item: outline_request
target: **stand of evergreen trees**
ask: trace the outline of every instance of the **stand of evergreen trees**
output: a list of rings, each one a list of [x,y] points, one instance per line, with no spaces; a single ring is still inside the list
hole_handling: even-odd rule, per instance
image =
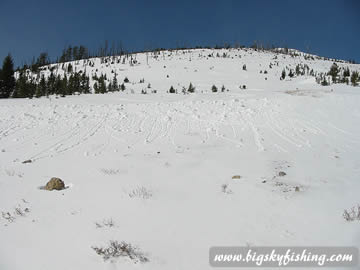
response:
[[[59,74],[56,76],[51,72],[50,76],[46,79],[44,75],[33,77],[30,73],[30,75],[25,71],[20,71],[19,76],[16,82],[14,90],[11,97],[16,98],[28,98],[46,96],[55,94],[61,96],[72,95],[76,93],[81,94],[85,94],[90,93],[90,82],[89,77],[85,73],[81,72],[72,72],[69,76],[65,74],[62,79]]]

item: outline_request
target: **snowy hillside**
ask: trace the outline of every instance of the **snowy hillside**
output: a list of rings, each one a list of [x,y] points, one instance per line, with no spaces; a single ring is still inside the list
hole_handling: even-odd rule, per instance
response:
[[[347,63],[343,61],[331,59],[327,60],[321,57],[300,52],[296,50],[289,50],[288,54],[266,51],[259,51],[252,49],[244,48],[242,49],[200,49],[165,51],[131,54],[119,56],[95,58],[51,65],[43,67],[41,72],[31,75],[38,80],[44,75],[46,79],[52,74],[63,78],[65,74],[69,77],[71,73],[76,72],[86,73],[90,80],[90,87],[93,93],[95,80],[102,75],[106,76],[106,85],[112,82],[115,76],[120,85],[126,77],[130,81],[125,84],[125,93],[140,93],[143,89],[147,94],[156,91],[162,93],[167,92],[172,85],[180,93],[184,86],[187,90],[190,81],[197,88],[197,92],[211,92],[212,85],[216,85],[219,89],[224,85],[227,90],[236,91],[243,85],[249,88],[275,90],[297,87],[299,83],[304,88],[314,83],[317,76],[328,73],[332,64],[336,61],[340,69],[348,67],[351,71],[360,71],[360,65]],[[278,83],[283,69],[287,75],[284,82]],[[288,74],[290,70],[295,74],[291,79]],[[247,70],[242,70],[245,64]],[[296,75],[296,65],[299,69]]]
[[[360,224],[358,220],[346,221],[342,213],[360,204],[360,88],[344,84],[322,86],[315,81],[316,74],[327,73],[334,62],[302,54],[298,56],[255,51],[250,49],[194,50],[147,53],[104,59],[93,59],[70,62],[74,71],[88,74],[92,88],[95,76],[105,75],[110,83],[115,73],[120,84],[127,77],[126,90],[112,93],[75,95],[62,98],[52,95],[35,99],[0,99],[0,269],[56,270],[75,269],[210,269],[208,254],[211,246],[360,246]],[[139,248],[138,252],[145,260],[122,257],[105,260],[97,252],[111,241],[123,241]],[[53,176],[63,179],[67,188],[60,191],[49,191],[41,189]],[[42,73],[48,77],[52,72],[63,77],[70,63],[47,66]],[[297,65],[301,66],[300,74],[280,80],[282,71],[295,71]],[[339,67],[360,70],[359,65],[339,62]],[[191,82],[196,92],[181,94],[184,86],[186,90]],[[167,93],[172,85],[178,94]],[[218,92],[211,91],[214,84]]]

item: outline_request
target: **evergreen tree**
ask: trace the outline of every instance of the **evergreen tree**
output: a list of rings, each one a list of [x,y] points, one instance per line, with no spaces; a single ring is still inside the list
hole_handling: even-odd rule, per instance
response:
[[[326,86],[330,84],[327,82],[327,81],[325,76],[324,76],[322,81],[321,84],[322,86]]]
[[[283,69],[281,76],[281,80],[284,80],[286,76],[286,74],[285,69]]]
[[[107,87],[107,91],[109,92],[113,92],[114,91],[113,87],[112,82],[110,82]]]
[[[350,77],[350,71],[348,67],[344,70],[343,75],[345,77]]]
[[[112,85],[113,91],[118,91],[120,90],[117,79],[117,74],[115,73],[112,81]]]
[[[359,77],[359,73],[355,71],[353,71],[351,75],[351,79],[350,79],[353,86],[357,86],[358,84]]]
[[[3,85],[2,75],[1,74],[2,74],[2,70],[0,69],[0,94],[4,86]]]
[[[335,83],[337,82],[337,78],[339,71],[339,69],[336,63],[332,63],[334,64],[331,66],[329,73],[328,71],[328,76],[329,74],[332,78],[332,82]]]
[[[195,87],[191,84],[193,83],[190,83],[188,88],[188,92],[190,93],[194,93],[195,91]]]
[[[27,83],[26,94],[25,98],[26,97],[31,98],[35,95],[37,85],[35,79],[31,78],[30,79]]]
[[[67,68],[67,72],[70,73],[73,71],[73,67],[72,67],[71,63],[69,63]]]
[[[169,93],[176,93],[176,91],[173,87],[172,85],[169,90]]]
[[[42,96],[47,95],[47,85],[44,75],[42,75],[42,76],[39,83],[36,88],[35,97],[38,98]]]
[[[98,84],[96,81],[93,86],[95,94],[99,94],[100,93]]]
[[[65,74],[61,82],[60,94],[63,98],[66,95],[68,86],[68,79],[66,74]]]
[[[49,76],[47,81],[47,85],[48,93],[50,94],[54,94],[55,92],[55,84],[56,78],[52,71]]]
[[[216,86],[214,84],[211,89],[213,93],[214,92],[217,92],[218,90]]]
[[[107,76],[101,75],[99,79],[99,90],[101,94],[103,94],[107,92],[106,81],[105,83],[106,77]]]
[[[23,98],[28,97],[29,88],[29,84],[26,76],[24,72],[25,71],[20,71],[19,76],[19,77],[16,82],[15,90],[13,94],[13,97],[16,98]]]
[[[100,93],[103,94],[107,92],[106,81],[105,83],[106,78],[107,77],[102,74],[97,80],[94,85],[94,90],[96,94]]]
[[[85,75],[87,74],[84,72],[81,77],[80,84],[81,92],[86,94],[90,93],[90,86],[89,77]]]
[[[61,94],[62,86],[62,80],[59,74],[56,78],[53,91],[54,94],[59,95]],[[48,94],[48,90],[46,94],[48,97],[49,92]]]
[[[291,78],[295,77],[294,76],[294,74],[292,70],[290,69],[288,76]]]
[[[10,54],[8,54],[5,58],[3,62],[2,71],[1,69],[0,86],[0,98],[9,98],[12,93],[15,89],[16,81],[15,83],[14,72],[14,67],[12,58]]]

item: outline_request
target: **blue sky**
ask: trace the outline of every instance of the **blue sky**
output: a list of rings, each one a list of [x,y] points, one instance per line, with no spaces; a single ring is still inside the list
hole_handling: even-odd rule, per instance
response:
[[[121,41],[125,48],[135,50],[147,47],[173,47],[184,44],[188,46],[222,44],[226,42],[250,45],[256,40],[265,44],[272,44],[308,51],[323,56],[346,59],[353,59],[360,63],[360,0],[338,0],[266,1],[215,0],[199,1],[193,0],[171,1],[155,0],[151,1],[91,0],[63,0],[59,1],[39,0],[0,0],[0,61],[10,52],[18,66],[24,61],[30,62],[33,56],[38,56],[40,52],[45,51],[52,57],[58,56],[66,45],[77,45],[82,44],[92,49],[96,49],[107,40],[111,43]]]

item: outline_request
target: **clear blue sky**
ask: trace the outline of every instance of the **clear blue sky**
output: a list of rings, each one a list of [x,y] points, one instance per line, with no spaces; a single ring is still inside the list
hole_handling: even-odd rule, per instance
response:
[[[295,48],[324,56],[345,59],[354,59],[360,63],[360,0],[309,0],[290,1],[276,0],[272,1],[208,0],[202,1],[194,0],[190,1],[136,0],[129,1],[115,0],[62,0],[58,1],[42,0],[0,0],[0,61],[10,52],[18,66],[24,61],[30,61],[33,56],[38,56],[40,52],[45,51],[52,57],[58,56],[66,45],[84,45],[92,49],[98,48],[105,41],[121,41],[126,48],[135,50],[147,47],[174,47],[181,43],[189,46],[202,45],[212,45],[235,41],[245,45],[250,45],[256,40],[264,43]]]

